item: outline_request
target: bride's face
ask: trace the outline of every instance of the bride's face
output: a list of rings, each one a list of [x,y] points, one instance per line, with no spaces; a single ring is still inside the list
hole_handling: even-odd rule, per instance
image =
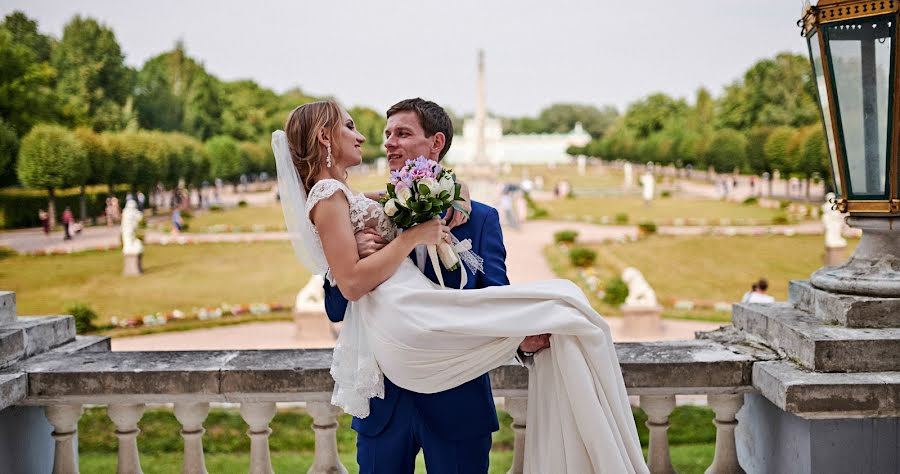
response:
[[[339,164],[344,168],[348,168],[360,164],[362,160],[361,146],[366,140],[364,136],[357,130],[354,122],[347,112],[348,111],[341,109],[341,115],[342,125],[336,129],[335,134],[332,140],[334,144],[333,147],[340,151],[335,155],[335,159],[339,160]]]

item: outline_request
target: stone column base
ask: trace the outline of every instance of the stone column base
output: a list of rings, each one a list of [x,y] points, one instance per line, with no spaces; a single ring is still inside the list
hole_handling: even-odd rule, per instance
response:
[[[623,305],[621,308],[623,314],[624,320],[623,330],[625,335],[629,336],[648,335],[653,335],[661,333],[661,322],[662,306],[648,307],[639,307]]]
[[[825,247],[824,260],[824,266],[838,266],[844,264],[847,260],[846,251],[846,247]]]
[[[142,253],[137,254],[125,254],[124,259],[123,276],[138,276],[143,273],[142,266]]]

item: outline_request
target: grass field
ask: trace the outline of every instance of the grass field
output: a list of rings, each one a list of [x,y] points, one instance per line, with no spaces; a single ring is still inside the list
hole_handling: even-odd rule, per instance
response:
[[[679,473],[702,473],[712,461],[714,450],[715,430],[712,411],[705,407],[684,406],[675,408],[670,418],[669,438],[673,464]],[[216,473],[246,473],[249,463],[249,439],[245,434],[247,427],[236,410],[213,409],[204,424],[206,431],[203,440],[207,470]],[[181,470],[182,454],[182,440],[179,434],[180,427],[171,410],[166,408],[152,408],[147,410],[139,424],[141,430],[138,439],[142,467],[145,473],[176,473]],[[314,450],[314,435],[310,428],[312,421],[303,409],[280,409],[270,425],[273,431],[269,441],[274,472],[304,472],[311,466]],[[113,423],[107,418],[105,407],[87,408],[79,421],[80,471],[86,474],[114,472],[116,464],[116,441]],[[493,434],[490,473],[504,474],[511,466],[514,435],[510,428],[511,419],[507,413],[498,410],[501,429]],[[356,434],[349,427],[351,417],[344,415],[339,418],[337,437],[338,450],[343,463],[352,474],[358,472],[355,456]],[[635,408],[635,420],[642,445],[647,447],[648,433],[645,425],[646,417],[641,410]],[[416,472],[425,472],[424,458],[419,455]]]
[[[762,276],[768,279],[770,286],[769,293],[779,300],[786,300],[788,283],[792,279],[806,279],[814,271],[822,266],[823,245],[821,236],[768,236],[710,236],[688,237],[654,236],[632,243],[611,243],[589,246],[599,254],[594,269],[602,282],[619,275],[625,266],[633,266],[639,269],[655,291],[660,302],[666,307],[664,316],[719,321],[730,321],[730,314],[704,310],[683,311],[672,308],[673,300],[684,299],[705,302],[737,302],[752,283]],[[566,251],[556,246],[548,246],[545,253],[553,269],[561,276],[580,282],[577,269],[569,264]],[[601,314],[617,315],[619,310],[605,304],[593,295],[593,303]],[[849,240],[848,255],[854,250],[858,240]]]
[[[0,288],[16,291],[18,314],[23,315],[44,315],[61,314],[65,307],[74,302],[88,303],[99,315],[98,324],[106,324],[113,315],[124,317],[177,309],[187,312],[198,306],[216,306],[222,303],[239,304],[261,302],[275,302],[292,305],[297,292],[310,276],[293,257],[293,252],[288,242],[259,242],[251,244],[215,244],[147,246],[143,257],[144,275],[134,278],[121,277],[123,255],[118,251],[98,251],[52,256],[10,256],[0,259]]]
[[[651,206],[646,206],[640,197],[577,197],[573,199],[562,199],[538,202],[539,206],[548,212],[547,219],[556,219],[581,220],[587,217],[598,221],[605,216],[613,223],[616,215],[622,212],[628,216],[628,223],[633,224],[648,221],[653,221],[660,225],[671,225],[676,219],[689,220],[694,224],[702,218],[709,224],[717,224],[722,219],[728,219],[732,224],[753,223],[764,225],[772,224],[775,217],[782,214],[779,210],[762,208],[755,205],[747,205],[722,201],[674,198],[655,199]]]

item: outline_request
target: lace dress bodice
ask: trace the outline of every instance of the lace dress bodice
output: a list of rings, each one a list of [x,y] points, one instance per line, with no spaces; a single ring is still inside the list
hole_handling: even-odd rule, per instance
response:
[[[354,193],[345,184],[333,179],[327,179],[317,182],[310,190],[307,198],[306,215],[315,233],[317,249],[323,252],[320,238],[317,229],[310,219],[310,214],[312,210],[319,201],[330,198],[334,193],[341,191],[346,195],[349,203],[349,216],[354,233],[368,228],[376,230],[385,240],[390,241],[398,235],[398,228],[385,213],[382,205],[360,193]]]

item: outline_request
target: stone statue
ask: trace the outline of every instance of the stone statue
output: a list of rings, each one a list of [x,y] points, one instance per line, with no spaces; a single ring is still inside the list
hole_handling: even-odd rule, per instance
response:
[[[653,199],[655,192],[655,178],[650,168],[641,176],[640,181],[642,188],[642,194],[644,202],[649,205]]]
[[[657,308],[658,304],[655,292],[645,279],[640,271],[633,267],[628,267],[623,270],[622,279],[628,287],[628,295],[624,305],[631,308]]]
[[[577,166],[578,174],[582,176],[586,174],[586,167],[587,157],[584,155],[580,155],[576,158],[577,162]]]
[[[844,216],[838,211],[832,208],[832,203],[835,197],[835,193],[828,193],[826,196],[826,202],[821,206],[822,214],[821,219],[824,226],[825,234],[825,244],[826,248],[843,248],[847,246],[847,242],[842,236],[842,232],[844,225]]]
[[[627,190],[632,188],[634,183],[633,169],[633,165],[627,161],[623,166],[624,178],[624,188]]]
[[[320,275],[312,275],[307,283],[296,296],[294,310],[295,313],[325,313],[324,296],[324,278]]]
[[[137,209],[137,203],[133,200],[128,200],[122,213],[121,222],[121,234],[123,250],[123,254],[128,255],[138,255],[142,253],[143,249],[142,241],[135,236],[136,229],[143,218],[143,213]]]

